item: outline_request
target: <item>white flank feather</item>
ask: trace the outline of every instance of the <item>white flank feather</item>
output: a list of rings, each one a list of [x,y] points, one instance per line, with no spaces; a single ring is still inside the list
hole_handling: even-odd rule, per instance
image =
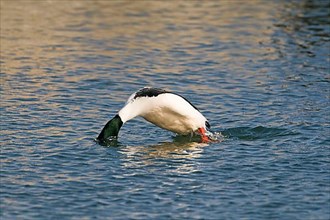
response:
[[[131,119],[135,117],[140,116],[152,123],[162,128],[176,133],[183,134],[188,134],[195,131],[199,128],[205,128],[205,123],[207,119],[197,110],[188,102],[182,97],[172,93],[164,93],[157,96],[147,97],[138,97],[134,99],[135,93],[131,95],[126,104],[119,112],[119,115],[124,123]]]

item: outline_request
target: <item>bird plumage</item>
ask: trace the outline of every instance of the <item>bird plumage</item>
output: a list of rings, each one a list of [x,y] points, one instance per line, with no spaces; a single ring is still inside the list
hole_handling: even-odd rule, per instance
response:
[[[199,110],[186,99],[179,95],[162,89],[146,87],[137,91],[130,96],[125,105],[112,120],[109,121],[102,131],[98,138],[99,140],[113,136],[117,136],[120,128],[122,124],[138,116],[142,117],[146,120],[164,129],[180,134],[188,134],[197,131],[203,131],[198,129],[204,129],[204,134],[206,129],[210,127],[206,118],[201,114]],[[111,129],[115,132],[105,132]],[[112,129],[113,126],[119,128],[119,129]],[[113,119],[114,121],[110,123]]]

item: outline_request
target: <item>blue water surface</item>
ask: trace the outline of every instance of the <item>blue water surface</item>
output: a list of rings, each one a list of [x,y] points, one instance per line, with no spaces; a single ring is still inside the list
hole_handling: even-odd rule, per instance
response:
[[[329,1],[253,1],[16,1],[2,0],[1,5],[1,130],[0,219],[308,219],[330,219],[330,66],[329,62],[330,40]],[[223,135],[221,141],[207,144],[167,132],[139,118],[125,124],[120,132],[118,142],[103,147],[94,141],[104,124],[117,113],[131,93],[144,86],[153,86],[167,89],[183,95],[199,108],[208,119],[213,131]]]

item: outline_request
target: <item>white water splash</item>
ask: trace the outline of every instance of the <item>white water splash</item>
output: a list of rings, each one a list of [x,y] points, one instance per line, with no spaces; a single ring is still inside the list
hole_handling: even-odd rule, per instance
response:
[[[221,132],[215,132],[207,131],[206,134],[212,141],[222,142],[224,139],[224,137]]]

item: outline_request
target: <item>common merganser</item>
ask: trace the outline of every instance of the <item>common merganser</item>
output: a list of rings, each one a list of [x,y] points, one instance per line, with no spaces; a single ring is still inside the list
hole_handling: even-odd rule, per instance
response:
[[[132,94],[127,101],[125,106],[118,112],[115,117],[108,121],[97,138],[97,140],[101,142],[106,140],[110,137],[117,138],[120,129],[124,123],[138,116],[140,116],[159,127],[176,133],[185,135],[197,132],[201,135],[202,142],[209,142],[210,140],[207,134],[207,129],[211,128],[207,120],[196,107],[185,98],[175,93],[163,89],[157,88],[145,87]]]

